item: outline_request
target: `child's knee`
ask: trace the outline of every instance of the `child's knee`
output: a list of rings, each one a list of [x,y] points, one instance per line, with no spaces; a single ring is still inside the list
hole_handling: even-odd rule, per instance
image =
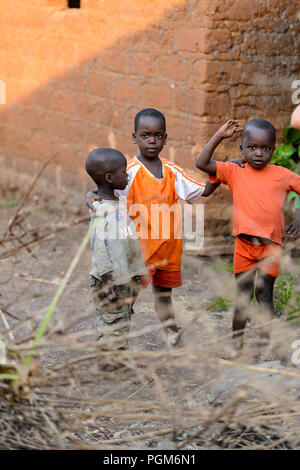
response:
[[[172,293],[172,289],[158,286],[156,286],[153,288],[155,301],[157,301],[160,303],[167,304],[171,304],[172,302],[172,296],[171,298]]]
[[[272,304],[273,302],[273,290],[275,279],[276,278],[262,271],[259,271],[256,284],[256,288],[255,292],[256,294],[256,298],[259,303],[268,303]]]

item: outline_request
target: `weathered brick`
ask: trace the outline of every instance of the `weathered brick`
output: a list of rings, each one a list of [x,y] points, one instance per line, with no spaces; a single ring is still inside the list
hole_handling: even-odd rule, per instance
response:
[[[111,89],[111,85],[110,81],[106,78],[103,77],[103,74],[99,73],[95,73],[90,75],[90,77],[87,82],[87,90],[91,93],[102,97],[109,98],[110,96]]]
[[[123,73],[126,72],[126,62],[127,64],[126,50],[121,52],[117,53],[112,50],[106,50],[108,51],[101,52],[101,57],[100,59],[103,67],[106,69],[114,71]]]
[[[46,155],[55,147],[67,142],[69,154],[60,157],[72,162],[72,168],[83,164],[78,155],[86,155],[87,146],[102,142],[122,146],[130,156],[137,150],[130,140],[135,113],[145,106],[154,106],[166,113],[170,144],[174,150],[176,162],[188,165],[190,152],[204,145],[211,134],[226,118],[232,116],[244,120],[257,115],[272,119],[281,125],[281,120],[288,119],[291,106],[291,81],[298,78],[298,42],[297,3],[277,0],[270,2],[254,2],[250,0],[145,0],[114,1],[82,0],[81,10],[73,11],[61,6],[62,0],[15,0],[11,2],[0,0],[0,10],[2,19],[0,64],[1,76],[7,86],[7,106],[0,108],[2,126],[0,150],[9,156],[22,155],[27,158],[42,159],[42,143]]]
[[[206,52],[206,40],[207,30],[202,28],[197,29],[193,29],[185,28],[186,29],[181,29],[175,34],[175,38],[176,44],[179,50],[194,52]]]
[[[76,99],[76,95],[70,92],[66,91],[62,89],[56,89],[58,90],[54,90],[51,96],[51,108],[57,110],[61,111],[65,113],[72,114],[74,110],[74,102]]]
[[[89,125],[86,130],[86,134],[85,139],[86,142],[88,147],[88,151],[90,151],[94,148],[107,146],[107,137],[109,130],[108,125],[107,127],[101,126],[103,127],[98,127],[91,125]]]
[[[169,86],[148,86],[144,85],[142,93],[143,95],[143,99],[145,103],[145,107],[151,107],[166,108],[171,107],[172,103],[172,99],[173,89]]]
[[[197,80],[199,82],[205,82],[207,79],[207,65],[208,67],[207,60],[203,58],[202,59],[196,60],[193,64],[192,66],[193,70],[193,75]]]
[[[173,117],[175,116],[168,116],[167,123],[167,132],[170,139],[174,140],[178,140],[182,142],[186,140],[187,136],[187,130],[186,119],[183,118],[179,116]]]
[[[153,57],[152,53],[141,53],[137,52],[139,53],[130,54],[128,60],[129,72],[138,75],[153,77],[158,77],[158,57]]]
[[[185,80],[188,78],[190,71],[190,64],[188,60],[182,61],[181,57],[176,55],[177,56],[164,56],[160,57],[160,73],[164,76],[168,77],[174,80]]]
[[[131,79],[126,79],[121,81],[120,81],[114,85],[113,90],[113,97],[117,100],[127,100],[128,98],[134,101],[138,100],[139,96],[139,83],[135,81],[134,83]]]
[[[178,86],[175,90],[175,108],[181,111],[190,112],[197,115],[203,115],[204,111],[204,104],[206,96],[206,93],[201,90],[197,89],[180,89]]]

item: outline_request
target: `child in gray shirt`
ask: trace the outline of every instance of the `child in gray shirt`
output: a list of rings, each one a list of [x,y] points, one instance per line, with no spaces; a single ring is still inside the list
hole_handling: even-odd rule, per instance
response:
[[[90,211],[92,230],[90,241],[92,251],[93,267],[91,273],[93,298],[96,305],[97,313],[96,327],[104,349],[110,350],[123,349],[127,348],[127,340],[126,336],[129,332],[132,308],[141,286],[141,276],[148,274],[144,263],[135,226],[127,211],[126,204],[115,195],[114,189],[125,189],[128,181],[126,170],[126,159],[123,154],[116,150],[109,148],[99,148],[92,151],[89,155],[86,162],[86,170],[97,185],[99,200],[93,204],[97,212]]]

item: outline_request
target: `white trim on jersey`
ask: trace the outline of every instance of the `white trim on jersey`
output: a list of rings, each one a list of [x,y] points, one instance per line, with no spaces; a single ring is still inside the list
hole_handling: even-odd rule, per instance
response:
[[[179,198],[188,202],[193,203],[197,201],[205,190],[206,182],[205,184],[201,182],[197,179],[190,176],[186,174],[184,170],[174,163],[169,161],[163,160],[163,162],[175,175],[175,186],[176,192]]]
[[[186,174],[184,170],[180,167],[172,162],[166,160],[162,160],[163,166],[165,165],[167,167],[175,174],[175,189],[177,194],[179,198],[188,202],[193,203],[198,200],[204,191],[206,184],[201,182],[197,179],[190,176]],[[129,178],[128,184],[124,190],[115,190],[115,194],[119,197],[127,197],[131,186],[134,179],[137,173],[141,167],[145,167],[135,157],[133,161],[127,166],[127,171]],[[159,181],[163,181],[163,178],[160,178]],[[163,170],[163,174],[165,177],[165,173]],[[149,174],[153,175],[147,170]]]

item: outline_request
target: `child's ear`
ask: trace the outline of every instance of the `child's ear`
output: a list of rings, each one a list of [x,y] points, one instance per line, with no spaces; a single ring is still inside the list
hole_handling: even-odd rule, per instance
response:
[[[168,144],[167,143],[167,134],[165,134],[164,137],[164,145]]]
[[[135,145],[136,143],[136,134],[134,133],[132,133],[132,140]]]
[[[243,155],[244,154],[243,149],[243,147],[241,143],[240,146],[240,153]]]
[[[106,183],[111,184],[112,182],[111,174],[110,173],[106,173],[104,176],[104,179]]]

